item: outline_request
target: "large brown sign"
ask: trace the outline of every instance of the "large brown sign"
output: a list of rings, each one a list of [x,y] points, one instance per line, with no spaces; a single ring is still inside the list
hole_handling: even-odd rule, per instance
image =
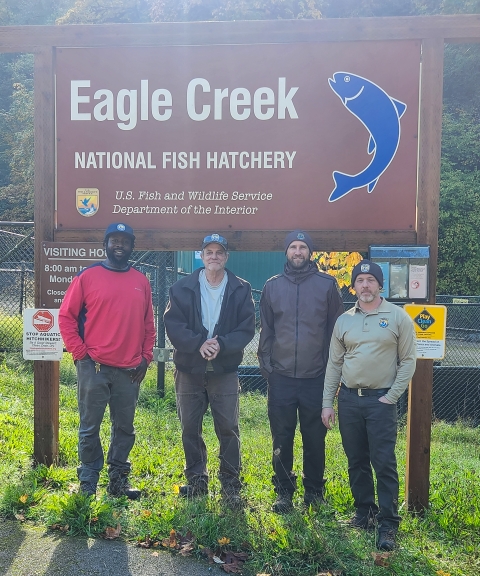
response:
[[[298,227],[310,230],[415,230],[416,218],[420,41],[379,41],[373,42],[179,46],[56,49],[57,211],[58,229],[102,229],[115,220],[125,221],[138,230],[283,230]]]

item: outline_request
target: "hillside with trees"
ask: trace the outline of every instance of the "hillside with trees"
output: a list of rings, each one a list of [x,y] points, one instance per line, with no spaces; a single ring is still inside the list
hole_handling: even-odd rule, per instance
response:
[[[480,45],[446,45],[444,79],[444,102],[439,240],[439,262],[438,293],[474,295],[480,292]],[[216,20],[299,19],[432,15],[437,14],[480,14],[480,0],[36,0],[0,0],[0,25],[39,24],[81,24]],[[0,54],[0,220],[33,220],[33,55]]]

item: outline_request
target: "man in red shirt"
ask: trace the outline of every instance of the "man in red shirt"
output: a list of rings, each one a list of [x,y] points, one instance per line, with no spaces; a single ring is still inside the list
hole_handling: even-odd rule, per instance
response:
[[[140,384],[152,359],[155,336],[151,289],[147,278],[128,264],[135,240],[132,228],[125,223],[110,224],[105,233],[104,244],[107,257],[103,262],[94,264],[83,270],[74,278],[66,293],[59,312],[60,330],[67,350],[71,352],[76,365],[78,382],[78,401],[80,420],[78,449],[80,464],[77,470],[81,492],[89,496],[95,495],[100,472],[105,461],[99,435],[100,426],[108,403],[110,411],[111,427],[111,439],[107,458],[109,481],[107,492],[113,496],[126,496],[130,499],[140,498],[140,491],[131,487],[128,478],[131,466],[128,457],[136,439],[133,422]]]

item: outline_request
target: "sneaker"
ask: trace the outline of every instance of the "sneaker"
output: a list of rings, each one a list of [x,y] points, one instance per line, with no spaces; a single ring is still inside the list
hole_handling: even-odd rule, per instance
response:
[[[90,482],[82,481],[80,483],[80,488],[79,492],[83,495],[88,497],[95,496],[96,494],[96,486]]]
[[[357,512],[347,523],[349,527],[356,528],[367,530],[372,530],[375,526],[375,517],[371,514],[364,515]]]
[[[287,492],[280,492],[277,496],[276,500],[272,506],[272,512],[279,514],[285,514],[290,512],[293,510],[293,506],[292,499],[293,495]]]
[[[123,476],[122,477],[111,479],[107,487],[107,493],[114,497],[118,497],[125,496],[130,500],[136,500],[140,498],[141,494],[141,490],[131,487],[127,477]]]
[[[208,485],[206,481],[202,481],[195,482],[180,486],[179,491],[179,495],[184,498],[193,498],[207,496],[208,494]]]
[[[393,527],[380,527],[378,532],[377,549],[385,551],[392,551],[396,546],[396,539],[397,529]]]
[[[306,490],[304,496],[304,502],[306,506],[315,505],[321,505],[325,504],[325,500],[323,494],[323,492],[318,492],[314,491]]]

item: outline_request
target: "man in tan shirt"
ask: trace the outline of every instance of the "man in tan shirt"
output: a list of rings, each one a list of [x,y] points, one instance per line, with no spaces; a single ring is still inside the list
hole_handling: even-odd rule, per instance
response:
[[[384,300],[380,295],[383,279],[382,269],[377,265],[365,259],[352,270],[352,281],[358,300],[354,307],[340,316],[335,325],[330,346],[330,354],[326,372],[323,400],[322,421],[329,430],[335,422],[333,401],[339,385],[338,403],[339,423],[343,446],[348,460],[349,477],[356,513],[349,523],[354,527],[369,529],[377,523],[378,529],[377,548],[391,551],[395,546],[396,535],[400,519],[398,512],[398,476],[395,452],[397,429],[397,410],[396,403],[407,387],[416,368],[416,346],[413,322],[403,309]],[[377,484],[378,507],[375,500],[372,466],[375,471]]]

